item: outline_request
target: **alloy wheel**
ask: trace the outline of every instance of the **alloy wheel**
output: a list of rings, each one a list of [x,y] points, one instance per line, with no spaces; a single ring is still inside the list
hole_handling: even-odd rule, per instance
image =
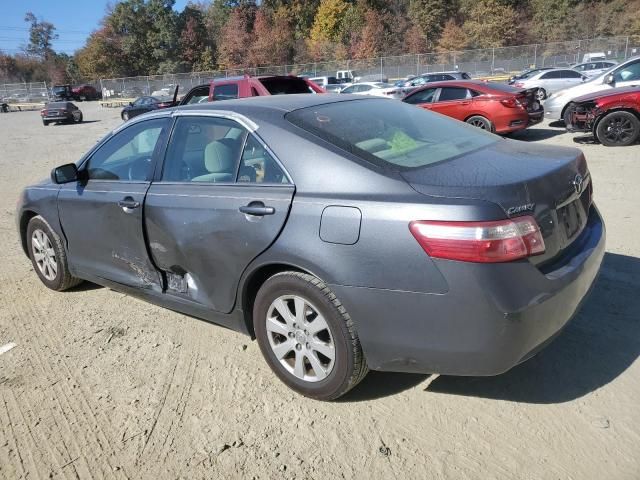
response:
[[[333,335],[326,320],[312,304],[302,297],[297,295],[285,295],[277,298],[272,302],[267,312],[266,321],[266,326],[268,341],[271,349],[276,358],[287,371],[298,379],[310,382],[317,382],[326,378],[333,370],[336,353]]]
[[[611,143],[625,143],[634,133],[634,128],[629,118],[622,116],[616,116],[609,118],[605,127],[605,136]]]
[[[486,122],[480,119],[476,119],[478,120],[472,120],[468,123],[471,125],[478,128],[485,130],[487,130],[487,127]]]
[[[33,254],[37,266],[41,273],[47,280],[52,281],[57,277],[58,266],[55,251],[50,239],[46,233],[39,229],[33,231],[31,241]]]

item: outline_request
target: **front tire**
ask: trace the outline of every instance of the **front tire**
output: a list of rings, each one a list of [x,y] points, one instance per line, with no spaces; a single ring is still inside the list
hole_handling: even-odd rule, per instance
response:
[[[254,329],[259,346],[266,361],[275,374],[290,388],[303,395],[320,400],[333,400],[343,395],[360,382],[368,371],[367,366],[353,321],[338,299],[322,281],[311,275],[298,272],[283,272],[273,276],[264,283],[257,294],[253,310]]]
[[[83,117],[82,112],[74,112],[73,115],[73,122],[76,123],[80,123],[83,121]]]
[[[545,89],[543,88],[538,88],[538,89],[535,96],[538,101],[542,101],[546,99],[547,97],[547,93]]]
[[[128,112],[124,111],[126,112],[122,112],[121,115],[122,120],[126,122],[129,118],[129,116]]]
[[[82,280],[72,276],[69,272],[66,256],[66,252],[60,238],[49,225],[43,217],[39,216],[35,216],[30,221],[27,228],[27,244],[29,255],[36,273],[44,285],[53,290],[60,291],[68,289],[81,283]]]
[[[598,141],[604,145],[610,147],[631,145],[637,140],[640,135],[640,120],[632,113],[625,111],[615,111],[606,115],[599,121],[595,130],[595,135]]]
[[[467,123],[478,128],[491,132],[493,131],[493,127],[491,122],[486,118],[482,116],[476,115],[467,119],[466,122]]]

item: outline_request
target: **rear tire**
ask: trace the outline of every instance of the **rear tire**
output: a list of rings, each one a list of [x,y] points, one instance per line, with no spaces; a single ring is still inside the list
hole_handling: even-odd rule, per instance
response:
[[[73,117],[73,122],[76,123],[80,123],[83,121],[83,117],[82,112],[78,112],[77,116],[74,112]]]
[[[491,122],[486,118],[482,116],[477,115],[471,117],[466,120],[466,123],[481,129],[491,132],[493,131],[493,126]]]
[[[29,255],[36,273],[44,285],[53,290],[62,291],[70,288],[82,283],[82,280],[71,275],[69,271],[66,256],[66,252],[60,238],[49,225],[43,217],[39,216],[35,216],[29,222],[27,229],[27,244]]]
[[[300,394],[319,400],[333,400],[343,395],[359,383],[367,373],[368,369],[354,324],[348,313],[326,284],[312,275],[292,271],[277,274],[268,279],[259,290],[253,308],[254,329],[260,349],[267,363],[281,381]]]
[[[625,111],[616,111],[605,115],[598,123],[595,130],[595,136],[599,142],[606,146],[612,147],[619,146],[627,146],[635,143],[640,135],[640,120],[632,113]]]

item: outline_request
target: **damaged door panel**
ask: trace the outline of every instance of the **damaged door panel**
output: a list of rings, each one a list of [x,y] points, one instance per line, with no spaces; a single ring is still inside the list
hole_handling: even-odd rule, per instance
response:
[[[151,253],[155,264],[167,273],[167,293],[186,297],[219,312],[228,313],[233,309],[238,281],[246,266],[275,240],[283,226],[287,217],[294,190],[291,185],[275,186],[168,184],[159,183],[151,185],[145,205],[145,218]],[[274,213],[259,216],[241,212],[241,208],[253,203],[261,202],[265,206],[260,208],[272,208]]]

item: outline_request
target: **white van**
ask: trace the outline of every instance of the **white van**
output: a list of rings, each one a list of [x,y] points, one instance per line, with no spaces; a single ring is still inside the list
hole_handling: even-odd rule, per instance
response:
[[[590,52],[592,53],[588,53],[584,54],[582,62],[583,63],[598,61],[603,61],[607,59],[605,53],[603,52]]]

